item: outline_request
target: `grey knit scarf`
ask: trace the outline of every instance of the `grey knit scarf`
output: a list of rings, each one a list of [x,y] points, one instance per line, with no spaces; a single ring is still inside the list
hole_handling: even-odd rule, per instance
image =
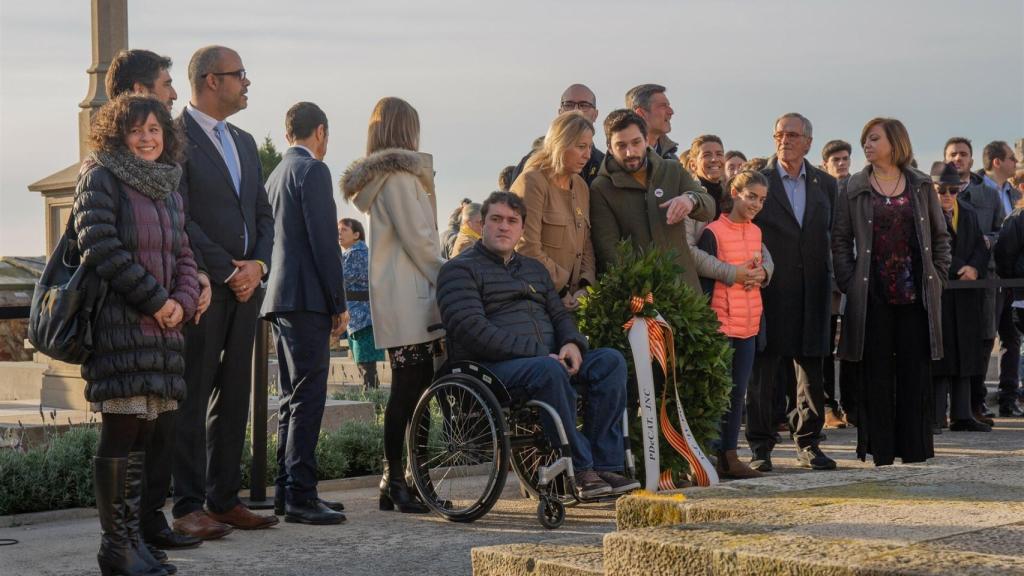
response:
[[[168,164],[145,160],[125,150],[95,152],[90,156],[96,163],[107,168],[118,178],[142,194],[154,200],[162,200],[177,189],[182,173],[181,167],[176,164]]]

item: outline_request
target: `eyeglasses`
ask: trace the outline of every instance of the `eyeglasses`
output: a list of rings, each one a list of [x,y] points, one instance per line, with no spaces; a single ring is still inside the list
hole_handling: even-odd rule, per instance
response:
[[[584,111],[593,109],[596,107],[593,103],[586,101],[575,101],[567,100],[561,102],[561,108],[564,110],[579,110]]]
[[[936,186],[936,191],[938,195],[950,195],[955,196],[960,192],[959,186],[941,186],[943,187]]]
[[[791,132],[777,132],[773,134],[774,141],[780,142],[786,139],[798,139],[803,137],[805,135],[799,133]]]
[[[247,79],[246,70],[244,68],[233,71],[225,72],[210,72],[203,76],[213,75],[216,76],[236,76],[241,82]]]

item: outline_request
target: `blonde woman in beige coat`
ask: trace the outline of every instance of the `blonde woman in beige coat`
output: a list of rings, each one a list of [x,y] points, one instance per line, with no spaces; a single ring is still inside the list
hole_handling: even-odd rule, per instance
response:
[[[519,253],[540,260],[548,270],[566,308],[573,310],[578,307],[578,298],[586,293],[586,286],[596,284],[596,267],[590,227],[590,195],[588,186],[579,173],[589,160],[594,136],[594,125],[578,111],[560,114],[551,124],[541,149],[531,156],[524,170],[512,185],[511,192],[523,198],[528,214],[540,216],[526,220],[523,236],[516,249]]]
[[[402,460],[405,433],[417,400],[433,379],[433,358],[439,354],[439,343],[444,331],[430,329],[441,324],[435,297],[437,275],[443,262],[440,252],[431,156],[418,152],[420,127],[417,111],[404,100],[388,97],[378,102],[371,116],[368,131],[367,156],[353,163],[340,180],[343,196],[368,217],[369,275],[369,296],[376,346],[387,349],[392,371],[392,385],[384,417],[384,473],[380,487],[379,509],[418,513],[428,512],[405,481]]]

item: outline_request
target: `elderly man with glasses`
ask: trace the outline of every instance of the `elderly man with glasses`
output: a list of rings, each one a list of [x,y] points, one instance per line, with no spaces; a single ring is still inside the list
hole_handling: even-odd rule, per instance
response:
[[[777,154],[762,173],[769,179],[769,193],[763,209],[753,221],[761,228],[764,243],[774,258],[775,270],[772,283],[762,292],[767,340],[765,348],[758,353],[747,397],[747,440],[754,454],[751,466],[761,471],[770,471],[772,467],[770,456],[775,444],[776,432],[773,404],[776,387],[782,385],[780,375],[796,374],[788,391],[788,421],[796,444],[799,464],[816,470],[835,469],[836,463],[818,448],[824,420],[823,360],[829,351],[832,272],[830,248],[830,237],[837,194],[837,180],[804,159],[812,144],[812,125],[808,119],[797,113],[783,114],[775,123],[773,134]]]
[[[578,111],[592,123],[596,123],[598,112],[596,105],[596,96],[587,86],[580,84],[571,84],[561,95],[558,114],[569,112]],[[597,175],[605,155],[593,144],[591,151],[590,159],[579,174],[589,186]],[[539,146],[535,145],[533,149],[520,160],[509,179],[510,184],[522,173],[526,163]],[[542,137],[535,142],[543,142]]]

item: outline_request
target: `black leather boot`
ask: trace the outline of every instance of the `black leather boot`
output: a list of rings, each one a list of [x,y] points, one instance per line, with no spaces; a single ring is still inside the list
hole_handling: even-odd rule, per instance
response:
[[[138,555],[149,564],[161,568],[168,575],[176,574],[177,570],[175,565],[167,563],[167,556],[161,552],[162,558],[155,557],[143,540],[140,527],[143,484],[145,477],[145,452],[130,452],[126,472],[126,495],[125,500],[126,520],[129,536]]]
[[[383,474],[380,484],[380,493],[379,506],[380,510],[389,511],[397,508],[400,513],[426,513],[430,510],[421,502],[416,497],[408,485],[401,470],[393,470],[386,458],[383,462]]]
[[[98,512],[102,530],[101,547],[96,557],[103,576],[166,576],[167,572],[158,566],[153,566],[140,556],[129,532],[126,506],[128,458],[105,458],[97,457],[93,459],[94,469],[94,485]]]

